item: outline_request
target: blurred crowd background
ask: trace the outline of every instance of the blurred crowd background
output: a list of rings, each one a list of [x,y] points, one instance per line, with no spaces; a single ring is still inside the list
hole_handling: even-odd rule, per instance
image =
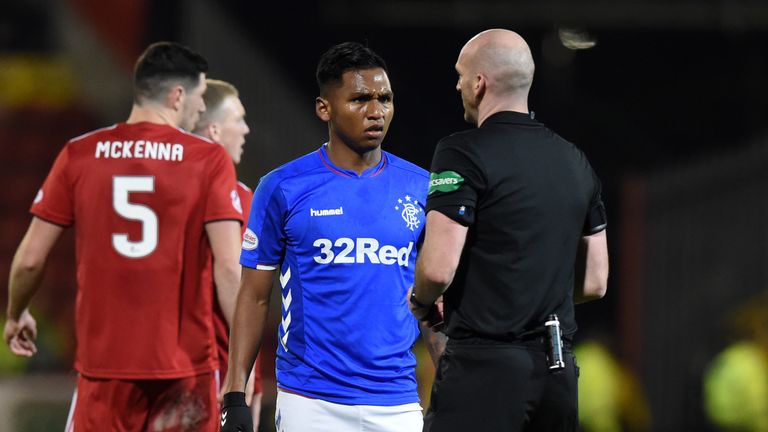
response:
[[[361,2],[349,0],[266,2],[238,0],[7,0],[0,10],[0,280],[6,281],[12,257],[30,219],[28,209],[55,156],[67,140],[86,131],[125,120],[131,107],[131,66],[148,42],[174,39],[206,55],[211,65],[210,77],[228,80],[239,88],[251,130],[238,171],[241,179],[253,188],[266,172],[321,145],[327,136],[325,125],[314,116],[315,66],[322,52],[335,43],[351,40],[366,44],[386,59],[395,96],[396,114],[383,148],[428,169],[433,150],[440,137],[465,128],[453,67],[462,44],[478,31],[499,26],[517,31],[530,43],[537,68],[529,105],[538,119],[584,150],[601,178],[608,212],[611,271],[608,294],[602,301],[577,307],[581,421],[584,431],[768,430],[768,47],[768,3],[757,0],[588,0],[577,2],[562,0],[514,1],[486,0]],[[0,431],[61,430],[66,418],[73,385],[74,239],[70,231],[53,251],[43,287],[33,303],[40,330],[40,353],[30,360],[15,357],[0,347]],[[274,362],[264,361],[265,406],[261,431],[273,430]],[[418,374],[426,407],[433,372],[421,346],[415,347],[423,358]],[[8,295],[4,285],[0,295],[3,316]],[[272,332],[263,349],[274,352]]]

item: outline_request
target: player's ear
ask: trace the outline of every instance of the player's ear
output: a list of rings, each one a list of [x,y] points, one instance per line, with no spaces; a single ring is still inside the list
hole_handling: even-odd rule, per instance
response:
[[[176,111],[180,111],[182,106],[183,100],[185,96],[185,91],[183,86],[178,85],[173,87],[169,92],[167,98],[168,104]]]
[[[327,100],[319,96],[315,99],[316,105],[316,114],[319,118],[325,122],[328,122],[330,119],[331,109],[330,105]]]
[[[212,123],[207,126],[207,131],[209,135],[214,142],[220,142],[221,130],[218,124],[216,123]]]

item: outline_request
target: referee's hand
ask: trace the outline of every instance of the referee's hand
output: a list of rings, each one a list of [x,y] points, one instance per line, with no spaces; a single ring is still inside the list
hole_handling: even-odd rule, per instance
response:
[[[409,308],[418,321],[424,322],[435,332],[442,330],[444,322],[442,296],[439,297],[436,302],[429,305],[420,305],[412,301],[413,286],[408,291],[407,296]]]
[[[253,432],[253,423],[250,410],[246,403],[244,392],[228,392],[223,396],[223,400],[220,421],[220,432]]]
[[[443,296],[441,295],[436,301],[431,310],[427,318],[427,322],[431,329],[435,332],[440,332],[444,327],[444,309]]]

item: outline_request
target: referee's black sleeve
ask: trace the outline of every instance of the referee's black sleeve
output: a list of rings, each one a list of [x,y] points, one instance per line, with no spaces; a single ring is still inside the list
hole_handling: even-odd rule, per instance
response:
[[[485,190],[486,178],[479,158],[472,150],[468,142],[455,134],[444,139],[439,142],[434,154],[431,167],[429,194],[427,200],[426,211],[437,210],[453,220],[465,226],[473,225],[475,211],[479,198]]]
[[[602,189],[601,182],[593,170],[592,174],[594,185],[593,193],[590,202],[583,229],[584,235],[592,235],[604,230],[607,226],[607,219],[605,206],[602,200]]]

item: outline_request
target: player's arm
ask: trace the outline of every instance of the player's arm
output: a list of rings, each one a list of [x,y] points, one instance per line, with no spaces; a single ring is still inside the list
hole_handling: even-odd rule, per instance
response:
[[[29,357],[37,352],[35,342],[37,334],[35,319],[29,314],[27,308],[32,298],[40,286],[46,261],[51,250],[63,231],[63,227],[45,221],[34,216],[24,237],[17,250],[12,262],[9,279],[8,292],[7,318],[4,329],[4,339],[14,354]]]
[[[213,275],[216,288],[218,301],[227,323],[231,327],[234,313],[235,303],[240,282],[240,267],[239,260],[241,239],[240,234],[241,230],[239,222],[230,220],[209,222],[205,225],[213,255]]]
[[[578,304],[602,298],[606,294],[609,265],[606,232],[607,231],[603,230],[594,234],[582,237],[580,242],[576,265],[576,285],[574,288],[574,303]]]
[[[261,344],[262,335],[267,319],[271,291],[274,278],[275,270],[265,270],[243,267],[240,289],[237,298],[233,323],[231,327],[230,336],[228,373],[223,388],[223,393],[234,392],[245,392],[246,384]]]
[[[445,349],[447,341],[447,336],[443,333],[434,330],[427,321],[420,321],[419,326],[421,331],[422,339],[429,353],[435,367],[437,367],[440,358]],[[442,307],[440,311],[442,315]]]

